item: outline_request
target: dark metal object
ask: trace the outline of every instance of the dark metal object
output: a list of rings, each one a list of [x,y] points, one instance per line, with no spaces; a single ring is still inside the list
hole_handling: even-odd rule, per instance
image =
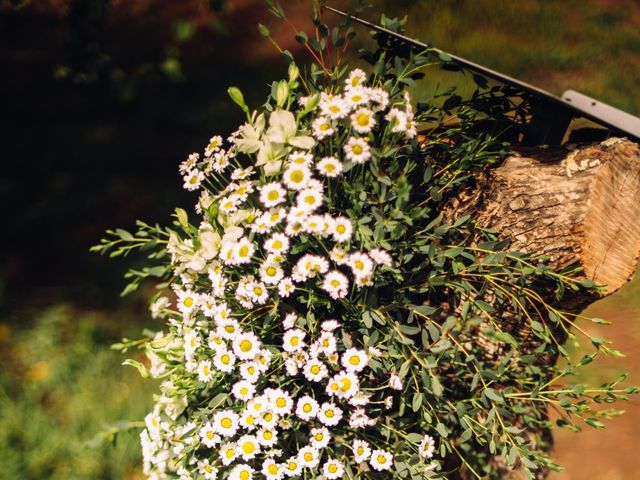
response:
[[[438,54],[449,58],[452,65],[492,79],[525,94],[531,106],[531,119],[524,129],[521,143],[527,145],[539,145],[543,144],[556,145],[561,144],[573,119],[585,118],[606,130],[607,136],[623,136],[640,143],[640,119],[608,105],[572,91],[564,92],[562,99],[544,90],[465,59],[429,46],[419,41],[323,4],[323,8],[420,49],[429,49]]]

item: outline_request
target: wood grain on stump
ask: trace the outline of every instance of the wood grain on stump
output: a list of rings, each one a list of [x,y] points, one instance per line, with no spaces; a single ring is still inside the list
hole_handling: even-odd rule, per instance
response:
[[[496,231],[500,238],[511,238],[510,249],[549,258],[549,264],[555,271],[577,265],[583,268],[582,276],[602,286],[601,295],[612,294],[633,277],[640,255],[640,146],[625,139],[611,138],[597,145],[527,148],[520,149],[489,172],[485,178],[453,200],[446,213],[453,218],[469,213],[474,217],[478,226]],[[540,341],[532,333],[529,325],[513,324],[513,316],[506,310],[499,321],[523,345],[521,355],[540,346]],[[566,311],[577,313],[601,296],[580,292],[564,297],[559,306]],[[500,458],[495,458],[494,468],[501,473],[501,478],[524,479],[522,471],[508,469]],[[502,355],[501,347],[479,334],[474,340],[486,349],[488,358]],[[549,431],[537,431],[530,434],[532,442],[537,435],[549,438]],[[554,355],[542,359],[548,365],[556,361]],[[547,472],[540,472],[538,478],[544,478]],[[468,478],[463,472],[460,478]]]

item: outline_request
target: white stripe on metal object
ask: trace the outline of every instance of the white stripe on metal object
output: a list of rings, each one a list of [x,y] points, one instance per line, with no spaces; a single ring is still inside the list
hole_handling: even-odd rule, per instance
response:
[[[640,118],[634,116],[628,113],[573,90],[567,90],[562,95],[562,100],[576,108],[592,116],[598,117],[611,125],[640,138]]]

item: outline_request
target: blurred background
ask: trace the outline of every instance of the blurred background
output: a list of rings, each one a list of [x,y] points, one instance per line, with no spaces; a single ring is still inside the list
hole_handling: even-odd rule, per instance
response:
[[[121,300],[122,274],[140,259],[110,260],[88,253],[107,227],[132,227],[137,218],[165,223],[176,205],[189,208],[196,198],[182,191],[176,165],[193,151],[199,151],[213,133],[227,134],[242,121],[242,114],[226,97],[227,86],[238,85],[251,105],[258,106],[268,92],[267,84],[285,74],[286,63],[256,29],[258,21],[267,24],[280,44],[304,60],[291,29],[270,16],[261,0],[0,0],[0,128],[3,150],[0,166],[0,203],[3,207],[0,272],[0,478],[39,479],[141,479],[136,429],[113,440],[108,432],[140,420],[150,406],[154,383],[141,380],[135,370],[119,365],[125,358],[108,347],[122,337],[136,338],[144,328],[160,329],[146,313],[146,300],[153,286]],[[570,87],[640,116],[640,3],[636,0],[473,0],[421,1],[377,0],[364,17],[377,22],[380,13],[409,16],[408,35],[558,94]],[[556,457],[567,469],[555,479],[640,479],[640,466],[634,457],[636,432],[640,424],[640,404],[635,400],[621,406],[628,414],[609,422],[605,431],[557,432]],[[632,371],[631,383],[640,384],[640,282],[633,281],[616,294],[592,306],[587,313],[612,320],[612,326],[598,326],[598,335],[610,338],[628,355],[626,359],[597,362],[583,380],[598,383],[625,371]],[[310,0],[282,1],[296,29],[309,29]],[[432,85],[442,78],[434,71]],[[367,30],[356,28],[363,39]]]

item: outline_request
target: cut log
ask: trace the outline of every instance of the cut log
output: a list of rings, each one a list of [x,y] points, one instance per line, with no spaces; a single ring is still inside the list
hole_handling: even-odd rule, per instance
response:
[[[600,294],[582,292],[566,296],[560,305],[563,310],[578,313],[598,298],[613,293],[633,277],[640,255],[640,146],[625,139],[611,138],[599,144],[586,146],[526,148],[507,158],[473,186],[454,199],[446,212],[452,219],[471,213],[478,226],[496,231],[500,238],[511,238],[511,249],[549,258],[549,264],[555,271],[576,265],[582,267],[582,276],[603,287]],[[505,329],[523,345],[523,354],[541,345],[527,325],[513,323],[509,311],[500,317]],[[480,334],[473,340],[483,345],[488,357],[500,358],[502,347]],[[509,470],[497,457],[492,463],[503,479],[525,479],[522,472]],[[549,432],[532,432],[531,439],[538,435],[550,440]],[[543,361],[551,363],[558,360],[551,355]],[[541,472],[538,478],[544,478],[547,472]],[[462,473],[460,478],[472,478]]]

